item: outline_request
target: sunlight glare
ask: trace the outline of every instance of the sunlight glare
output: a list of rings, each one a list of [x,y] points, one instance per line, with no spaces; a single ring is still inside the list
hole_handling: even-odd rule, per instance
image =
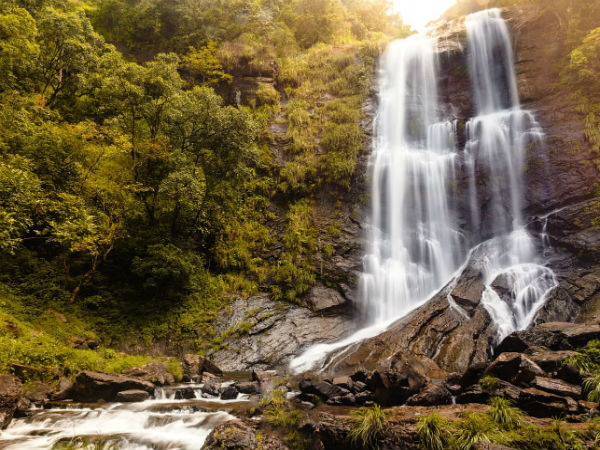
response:
[[[419,31],[423,30],[427,23],[438,18],[450,7],[457,2],[455,0],[393,0],[394,7],[402,16],[404,22]]]

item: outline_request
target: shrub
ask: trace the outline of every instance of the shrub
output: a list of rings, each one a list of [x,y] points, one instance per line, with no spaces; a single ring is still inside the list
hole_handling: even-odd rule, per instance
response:
[[[183,378],[184,372],[181,364],[179,360],[174,358],[170,358],[165,364],[165,369],[174,377],[176,382],[180,382]]]
[[[499,383],[499,379],[495,377],[489,375],[485,375],[480,379],[478,383],[479,385],[482,389],[483,390],[487,392],[492,391],[498,387]]]
[[[518,427],[521,422],[522,412],[517,408],[515,408],[509,400],[499,397],[493,397],[490,401],[491,410],[489,411],[490,418],[504,429],[513,429]]]
[[[348,436],[353,445],[359,445],[363,448],[378,449],[378,442],[383,436],[385,432],[386,413],[379,405],[375,404],[370,407],[362,407],[351,412],[351,419],[353,426],[348,435]]]
[[[490,435],[492,434],[494,427],[487,415],[475,413],[469,413],[462,421],[458,423],[457,445],[460,450],[470,450],[475,445],[480,442],[490,442]]]
[[[447,442],[449,421],[440,415],[435,413],[432,413],[421,418],[417,424],[417,432],[422,450],[444,450],[447,446]]]

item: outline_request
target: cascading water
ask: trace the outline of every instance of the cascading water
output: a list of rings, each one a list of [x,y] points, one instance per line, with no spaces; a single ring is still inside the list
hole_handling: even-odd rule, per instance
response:
[[[513,331],[526,328],[544,302],[546,294],[557,285],[553,271],[539,264],[535,241],[526,230],[523,218],[523,177],[526,147],[529,143],[543,139],[543,134],[532,113],[520,108],[509,32],[499,10],[495,9],[472,14],[466,18],[470,70],[478,115],[467,123],[467,141],[464,158],[472,168],[471,173],[478,176],[470,182],[470,210],[481,214],[473,220],[471,234],[473,240],[490,239],[482,245],[480,264],[486,279],[486,287],[481,301],[498,327],[498,341]]]
[[[547,293],[558,284],[551,270],[539,264],[536,243],[526,230],[522,212],[524,204],[523,181],[525,150],[530,143],[544,139],[533,113],[520,109],[509,32],[497,8],[467,16],[467,47],[477,115],[466,123],[466,142],[464,150],[456,149],[456,125],[440,116],[441,105],[437,103],[436,42],[420,35],[392,43],[383,55],[380,82],[380,102],[373,153],[371,157],[372,179],[372,212],[369,227],[369,244],[359,285],[362,311],[368,327],[336,343],[315,345],[290,363],[294,371],[306,370],[326,361],[328,355],[353,343],[377,334],[394,320],[405,315],[424,302],[456,276],[467,259],[484,274],[486,287],[481,300],[497,327],[499,340],[514,330],[527,327],[544,301]],[[467,186],[463,193],[457,188],[458,180],[468,179]],[[469,204],[468,212],[460,209],[459,204]]]
[[[97,448],[117,448],[121,450],[145,450],[162,449],[197,450],[201,448],[212,429],[220,423],[236,418],[219,408],[231,407],[234,402],[247,401],[247,397],[242,395],[237,400],[222,400],[206,397],[200,390],[201,385],[186,384],[181,386],[174,386],[166,390],[157,388],[154,399],[133,403],[79,404],[66,402],[51,409],[36,409],[27,417],[13,420],[8,428],[0,433],[0,448],[4,450],[48,450],[54,448],[61,448],[72,442],[105,443]],[[176,399],[176,392],[180,389],[194,389],[196,399]]]

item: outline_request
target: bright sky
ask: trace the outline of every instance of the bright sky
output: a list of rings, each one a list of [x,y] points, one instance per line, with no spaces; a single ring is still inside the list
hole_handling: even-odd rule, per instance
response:
[[[457,1],[455,0],[393,0],[394,7],[402,16],[404,22],[410,25],[417,30],[422,30],[428,22],[439,17],[451,6]]]

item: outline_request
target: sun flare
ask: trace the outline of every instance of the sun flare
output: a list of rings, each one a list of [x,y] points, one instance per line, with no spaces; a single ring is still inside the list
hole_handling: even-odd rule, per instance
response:
[[[450,7],[457,2],[455,0],[394,0],[394,7],[401,15],[405,23],[417,30],[421,30],[424,29],[427,23],[437,18],[441,15]]]

